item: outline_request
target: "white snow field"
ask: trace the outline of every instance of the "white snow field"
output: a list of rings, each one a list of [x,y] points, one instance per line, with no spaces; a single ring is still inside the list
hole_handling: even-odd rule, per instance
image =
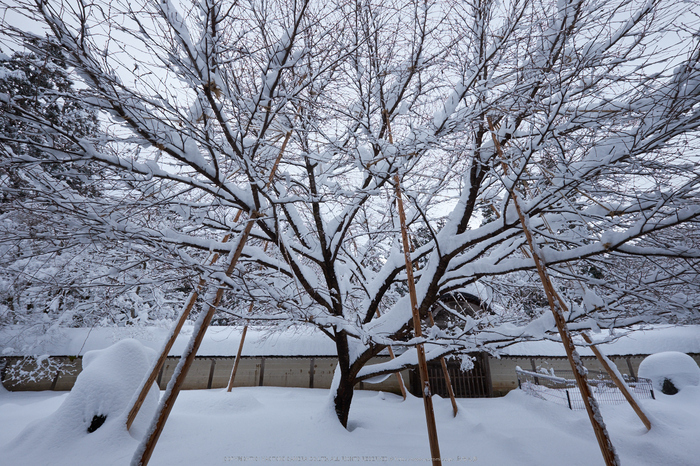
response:
[[[429,451],[422,400],[411,396],[405,402],[397,395],[357,390],[350,413],[349,430],[344,430],[336,420],[328,402],[329,390],[264,387],[237,388],[231,393],[221,390],[184,391],[180,395],[151,460],[150,465],[288,464],[348,464],[389,465],[428,464]],[[449,400],[436,397],[435,406],[443,464],[512,465],[597,465],[604,463],[585,411],[577,411],[528,396],[518,389],[503,398],[459,400],[460,412],[454,419]],[[71,400],[72,393],[42,392],[11,392],[0,390],[0,465],[128,465],[139,442],[123,428],[123,416],[116,416],[92,433],[67,428],[75,414],[61,408]],[[629,405],[602,406],[602,412],[623,465],[697,465],[700,457],[700,386],[687,386],[673,397],[657,393],[655,400],[641,400],[654,426],[648,432]]]

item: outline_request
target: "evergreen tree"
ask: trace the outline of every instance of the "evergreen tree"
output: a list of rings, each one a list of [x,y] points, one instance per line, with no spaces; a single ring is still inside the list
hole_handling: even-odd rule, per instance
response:
[[[95,133],[98,129],[97,112],[82,101],[69,74],[68,66],[57,44],[47,41],[33,41],[33,48],[42,52],[15,52],[11,57],[0,53],[0,132],[7,138],[0,150],[0,185],[2,189],[1,204],[6,204],[14,199],[26,198],[31,192],[21,169],[6,163],[11,157],[26,156],[30,167],[37,165],[30,160],[40,160],[40,167],[57,180],[62,181],[82,195],[95,196],[98,191],[90,179],[94,169],[84,162],[78,163],[57,159],[52,151],[71,152],[73,144],[61,133],[80,138]],[[39,131],[31,122],[37,119],[41,119],[50,123],[55,131]],[[3,212],[8,206],[0,206]]]

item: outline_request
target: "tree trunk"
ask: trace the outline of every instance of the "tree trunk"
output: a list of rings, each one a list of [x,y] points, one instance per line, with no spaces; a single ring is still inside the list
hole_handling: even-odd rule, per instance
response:
[[[334,406],[338,419],[343,426],[347,428],[348,415],[354,392],[354,386],[358,382],[357,375],[364,366],[368,364],[370,360],[387,347],[383,345],[371,345],[368,347],[350,349],[351,343],[356,344],[360,344],[344,331],[336,331],[335,336],[335,341],[338,358],[338,367],[336,368],[338,380],[334,380],[331,390],[336,390],[333,394],[334,400]],[[353,360],[349,355],[355,355]]]
[[[341,371],[341,375],[340,382],[336,390],[334,401],[334,405],[337,417],[343,427],[347,428],[348,418],[349,413],[354,391],[354,378],[350,378]]]
[[[354,375],[351,371],[351,366],[348,336],[344,331],[336,332],[336,345],[338,357],[338,368],[335,370],[340,370],[340,375],[339,380],[334,397],[334,407],[338,418],[343,427],[347,428],[348,417],[354,390],[355,379]]]

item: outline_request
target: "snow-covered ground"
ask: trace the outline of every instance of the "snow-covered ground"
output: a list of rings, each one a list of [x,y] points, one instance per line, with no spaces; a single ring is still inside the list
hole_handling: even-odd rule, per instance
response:
[[[284,464],[366,464],[383,465],[428,464],[429,453],[422,400],[412,397],[405,401],[395,395],[372,392],[356,392],[347,432],[339,425],[329,407],[327,390],[253,387],[236,389],[231,393],[221,390],[184,391],[180,395],[150,463],[155,465]],[[523,465],[594,465],[603,463],[592,429],[584,411],[573,411],[558,405],[533,398],[516,389],[503,399],[459,399],[460,413],[453,419],[449,400],[435,398],[435,404],[441,451],[444,464]],[[67,437],[62,441],[33,439],[31,443],[22,440],[22,435],[32,435],[25,428],[35,422],[48,421],[70,394],[53,392],[8,392],[0,389],[0,463],[6,465],[127,465],[138,443],[118,422],[106,423],[94,433]],[[648,433],[629,405],[603,406],[602,411],[623,465],[697,465],[700,457],[700,386],[689,386],[673,397],[657,393],[657,400],[642,400],[655,425]],[[64,425],[44,426],[60,431]]]
[[[180,394],[152,458],[151,465],[212,465],[230,463],[320,464],[345,462],[388,465],[427,464],[429,455],[422,399],[375,392],[356,391],[347,430],[341,427],[335,415],[328,390],[266,387],[245,387],[228,393],[224,390],[185,391]],[[104,349],[87,352],[83,359],[83,369],[70,393],[44,392],[9,392],[0,386],[0,465],[128,465],[156,410],[158,391],[153,388],[130,432],[125,429],[126,417],[140,383],[155,358],[155,352],[134,339],[126,339]],[[489,465],[600,465],[602,458],[586,414],[515,390],[503,398],[460,400],[460,413],[453,418],[450,401],[436,397],[435,406],[443,463],[477,463]],[[601,410],[624,465],[695,465],[700,455],[700,367],[683,353],[661,353],[649,358],[650,374],[659,388],[663,377],[671,377],[680,391],[673,396],[657,392],[656,399],[640,400],[654,427],[648,432],[629,405],[603,405]]]

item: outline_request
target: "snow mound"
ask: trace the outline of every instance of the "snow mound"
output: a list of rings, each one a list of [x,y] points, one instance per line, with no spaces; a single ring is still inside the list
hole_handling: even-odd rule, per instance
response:
[[[700,369],[694,360],[686,354],[672,351],[653,354],[644,359],[640,364],[638,372],[640,377],[648,378],[652,380],[654,388],[665,394],[674,394],[688,386],[695,386],[700,385]]]
[[[67,464],[75,460],[64,456],[73,450],[86,450],[85,445],[93,444],[87,450],[97,454],[102,449],[110,450],[118,446],[122,447],[133,442],[133,437],[140,438],[145,432],[158,404],[159,392],[157,386],[152,387],[130,431],[126,431],[126,418],[136,393],[143,379],[150,369],[156,355],[155,351],[132,339],[127,339],[118,342],[106,349],[87,352],[83,359],[83,369],[65,400],[54,413],[29,425],[8,445],[10,454],[26,460],[39,450],[45,453],[55,453],[54,464]]]

